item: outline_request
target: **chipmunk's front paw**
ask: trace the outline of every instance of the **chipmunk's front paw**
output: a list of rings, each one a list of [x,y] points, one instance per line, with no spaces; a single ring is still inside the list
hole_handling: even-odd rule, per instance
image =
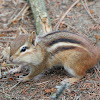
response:
[[[12,69],[11,69],[3,73],[5,74],[2,75],[6,76],[7,74],[11,74],[10,75],[21,71],[18,70],[18,68],[14,68]]]
[[[30,80],[30,78],[26,76],[21,76],[23,75],[19,76],[20,77],[16,79],[18,80],[16,81],[25,82]]]
[[[19,72],[21,72],[22,66],[19,66],[19,67],[11,69],[10,70],[5,73],[7,74],[13,74]]]
[[[18,72],[17,68],[15,68],[10,70],[9,69],[8,74],[13,74],[17,72]]]

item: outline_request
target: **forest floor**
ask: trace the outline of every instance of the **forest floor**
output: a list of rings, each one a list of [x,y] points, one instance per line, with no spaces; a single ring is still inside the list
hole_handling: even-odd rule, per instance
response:
[[[28,72],[25,68],[21,73],[17,73],[12,75],[7,75],[3,76],[4,73],[10,69],[16,67],[14,66],[7,65],[6,61],[1,60],[2,49],[6,47],[7,43],[12,41],[16,36],[18,33],[22,33],[26,31],[29,33],[33,32],[31,31],[36,31],[35,24],[32,13],[30,7],[30,6],[27,1],[21,0],[0,0],[0,66],[4,67],[1,67],[2,77],[0,80],[0,100],[50,100],[50,96],[54,94],[56,91],[55,86],[60,84],[61,80],[63,80],[66,76],[65,72],[63,68],[55,68],[48,71],[44,72],[44,74],[40,79],[36,80],[31,80],[27,82],[21,83],[16,81],[16,80],[19,76],[24,74],[24,75],[28,73]],[[80,0],[71,10],[61,22],[61,23],[58,29],[63,30],[67,30],[75,33],[84,34],[92,41],[93,41],[95,44],[97,39],[100,39],[100,0]],[[95,66],[93,69],[89,70],[84,78],[77,82],[72,85],[69,90],[66,89],[63,94],[62,94],[58,100],[100,100],[100,64],[99,66]],[[49,16],[51,20],[52,26],[54,31],[58,28],[54,27],[56,26],[56,24],[59,20],[76,0],[45,0],[46,5]],[[87,5],[89,9],[85,9],[83,5]],[[81,1],[86,1],[86,3],[85,3]],[[91,13],[86,13],[89,12]]]

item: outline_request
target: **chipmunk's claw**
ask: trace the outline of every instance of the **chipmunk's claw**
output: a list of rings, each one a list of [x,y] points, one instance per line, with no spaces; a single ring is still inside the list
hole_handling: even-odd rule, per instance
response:
[[[6,76],[8,74],[14,74],[15,72],[14,71],[16,70],[12,69],[8,71],[5,71],[3,75]]]
[[[31,79],[27,76],[24,76],[20,75],[18,79],[17,77],[17,81],[24,82],[29,81]]]
[[[20,75],[19,78],[16,78],[16,81],[20,82],[24,82],[24,76]]]
[[[13,68],[15,69],[10,69],[8,72],[8,74],[13,74],[17,72],[17,68]]]
[[[19,72],[17,73],[21,72],[21,65],[20,67],[14,68],[11,69],[6,72],[6,74],[13,74]]]
[[[27,80],[23,79],[26,77],[21,75],[20,74],[19,78],[16,79],[16,81],[21,82],[25,82]]]

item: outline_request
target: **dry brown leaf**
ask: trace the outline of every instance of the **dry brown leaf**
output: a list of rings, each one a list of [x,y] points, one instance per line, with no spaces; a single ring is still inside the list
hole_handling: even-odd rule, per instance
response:
[[[97,34],[94,34],[95,37],[98,41],[100,39],[100,35],[99,37]]]
[[[4,37],[5,35],[3,32],[1,35],[0,33],[0,37]]]
[[[54,92],[57,90],[55,88],[51,88],[51,91]]]
[[[15,80],[12,78],[8,78],[8,80],[13,81]]]
[[[15,20],[11,23],[16,24],[18,23],[18,22],[17,18],[16,20]]]
[[[4,2],[0,1],[0,5],[1,4]]]
[[[93,10],[90,9],[90,13],[93,14]]]
[[[5,60],[2,64],[4,67],[6,64]]]
[[[28,95],[30,95],[26,92],[28,91],[26,89],[22,91],[23,94]]]
[[[45,91],[46,93],[50,93],[51,91],[51,89],[46,89]]]
[[[83,5],[79,2],[76,6],[79,7]]]

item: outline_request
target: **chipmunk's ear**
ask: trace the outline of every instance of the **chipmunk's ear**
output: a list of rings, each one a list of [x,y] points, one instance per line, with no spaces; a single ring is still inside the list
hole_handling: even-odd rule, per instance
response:
[[[30,36],[29,37],[28,42],[34,44],[32,45],[36,45],[36,41],[35,43],[36,37],[36,32],[32,32]]]

